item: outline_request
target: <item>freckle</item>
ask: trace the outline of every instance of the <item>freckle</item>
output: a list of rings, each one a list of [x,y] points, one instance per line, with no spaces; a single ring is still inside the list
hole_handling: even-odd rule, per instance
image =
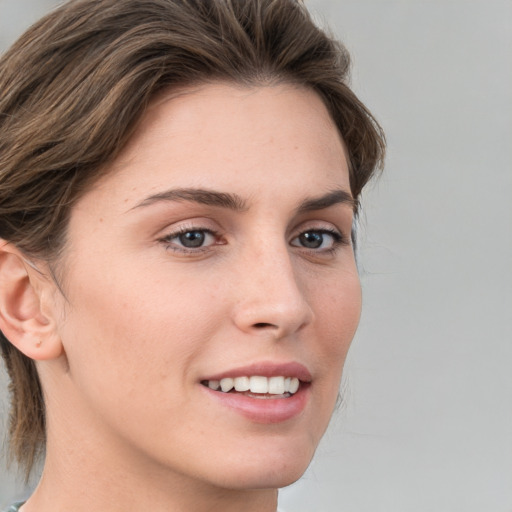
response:
[[[103,218],[100,218],[99,221],[101,224],[103,222]]]

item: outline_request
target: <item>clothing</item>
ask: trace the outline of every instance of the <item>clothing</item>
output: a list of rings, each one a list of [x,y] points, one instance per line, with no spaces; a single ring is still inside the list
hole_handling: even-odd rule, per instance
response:
[[[19,502],[12,505],[8,508],[3,511],[5,512],[19,512],[19,508],[25,503],[23,502]]]

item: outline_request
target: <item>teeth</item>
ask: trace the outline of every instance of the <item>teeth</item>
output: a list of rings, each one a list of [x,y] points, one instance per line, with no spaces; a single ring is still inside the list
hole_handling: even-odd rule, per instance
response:
[[[268,387],[268,378],[261,376],[251,376],[249,380],[250,380],[250,391],[253,393],[258,393],[265,394],[269,392]]]
[[[238,377],[234,379],[234,387],[236,391],[240,392],[244,392],[249,390],[250,388],[250,379],[247,377]]]
[[[220,380],[220,386],[222,391],[225,392],[229,392],[234,386],[234,380],[231,378],[224,378]]]
[[[298,378],[291,378],[290,383],[289,392],[292,394],[296,393],[298,391],[300,383]]]
[[[298,390],[300,386],[300,382],[298,378],[292,377],[277,376],[268,378],[263,376],[243,376],[234,378],[224,378],[220,380],[212,380],[203,382],[211,389],[216,391],[220,390],[226,393],[234,390],[238,392],[245,392],[249,391],[256,394],[270,394],[274,395],[295,394]]]
[[[282,377],[277,376],[279,377],[271,377],[268,381],[268,392],[271,394],[284,394],[285,390],[285,379],[286,378]]]
[[[208,381],[208,387],[213,390],[218,390],[220,385],[220,382],[216,380],[210,380],[212,381]]]

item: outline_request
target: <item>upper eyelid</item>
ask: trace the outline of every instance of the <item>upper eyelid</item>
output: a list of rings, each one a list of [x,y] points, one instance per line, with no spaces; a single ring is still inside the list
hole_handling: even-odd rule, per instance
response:
[[[190,227],[186,226],[186,227],[179,228],[172,230],[169,231],[165,237],[173,237],[178,236],[184,233],[196,231],[202,231],[214,234],[217,232],[213,229],[208,227],[200,226],[194,226]]]
[[[210,221],[206,219],[202,219],[197,221],[191,220],[179,221],[166,226],[166,227],[159,229],[159,235],[156,237],[160,239],[174,236],[189,231],[207,231],[213,233],[224,231],[223,227],[219,227],[218,223],[214,221]]]
[[[309,231],[315,231],[332,236],[335,240],[335,244],[350,244],[351,240],[350,236],[347,236],[343,231],[333,227],[329,228],[324,226],[325,227],[304,227],[298,230],[288,239],[290,244],[302,234],[306,233]],[[159,241],[169,243],[174,239],[187,232],[200,231],[207,233],[213,237],[218,238],[221,236],[218,231],[202,226],[185,226],[172,231],[159,238]],[[197,248],[184,248],[192,252],[202,249],[206,249],[212,246],[210,245],[206,246],[202,246]]]
[[[344,230],[337,225],[333,221],[317,220],[307,221],[301,223],[292,230],[290,234],[292,236],[297,236],[302,233],[309,231],[323,231],[327,232],[336,233],[343,237],[347,236]]]
[[[290,243],[298,238],[301,234],[309,232],[313,232],[317,231],[323,234],[330,235],[334,240],[334,246],[345,245],[350,245],[351,241],[350,237],[349,237],[341,231],[337,229],[314,228],[312,229],[301,230],[297,235],[292,237]]]
[[[218,238],[219,236],[218,232],[209,228],[204,228],[196,227],[194,228],[187,228],[175,230],[168,233],[159,238],[158,241],[170,244],[173,240],[179,237],[179,236],[188,232],[199,231],[205,232],[215,238]],[[209,245],[207,246],[203,246],[196,248],[184,248],[184,249],[193,251],[194,250],[205,249],[210,247]]]
[[[166,244],[166,250],[171,250],[177,254],[187,255],[191,256],[195,255],[199,255],[208,251],[215,245],[215,243],[203,246],[195,247],[188,247],[178,244],[174,240],[184,233],[196,231],[202,231],[207,233],[215,239],[218,235],[213,230],[206,228],[186,228],[172,231],[158,239],[158,243],[162,244]]]
[[[159,231],[163,234],[157,238],[167,238],[181,234],[190,231],[205,231],[214,234],[218,234],[230,231],[215,221],[207,219],[202,219],[197,221],[185,221],[181,222],[175,227],[169,226]],[[294,227],[288,230],[288,236],[296,236],[309,230],[332,232],[340,234],[342,236],[346,236],[344,230],[337,226],[335,222],[317,219],[317,220],[302,221]],[[214,228],[211,224],[215,224]]]

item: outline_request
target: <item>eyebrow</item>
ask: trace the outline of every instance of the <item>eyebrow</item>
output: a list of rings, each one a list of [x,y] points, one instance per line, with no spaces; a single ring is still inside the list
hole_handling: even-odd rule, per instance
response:
[[[236,194],[220,192],[206,189],[185,188],[173,189],[156,194],[148,197],[131,209],[149,206],[155,203],[163,201],[190,201],[205,205],[225,208],[239,212],[247,211],[247,205],[246,201]]]
[[[207,189],[185,188],[173,189],[149,196],[135,206],[131,210],[149,206],[159,202],[188,201],[206,205],[224,208],[239,212],[245,212],[248,208],[248,204],[243,198],[236,194],[215,191]],[[321,196],[307,199],[302,202],[297,209],[297,213],[306,213],[312,211],[325,209],[338,204],[345,204],[355,210],[357,203],[348,191],[341,189],[337,189]]]
[[[350,193],[342,189],[336,189],[324,195],[314,198],[307,199],[298,207],[297,212],[300,213],[306,213],[312,211],[325,209],[338,204],[345,204],[351,207],[355,211],[357,206],[357,202]]]

